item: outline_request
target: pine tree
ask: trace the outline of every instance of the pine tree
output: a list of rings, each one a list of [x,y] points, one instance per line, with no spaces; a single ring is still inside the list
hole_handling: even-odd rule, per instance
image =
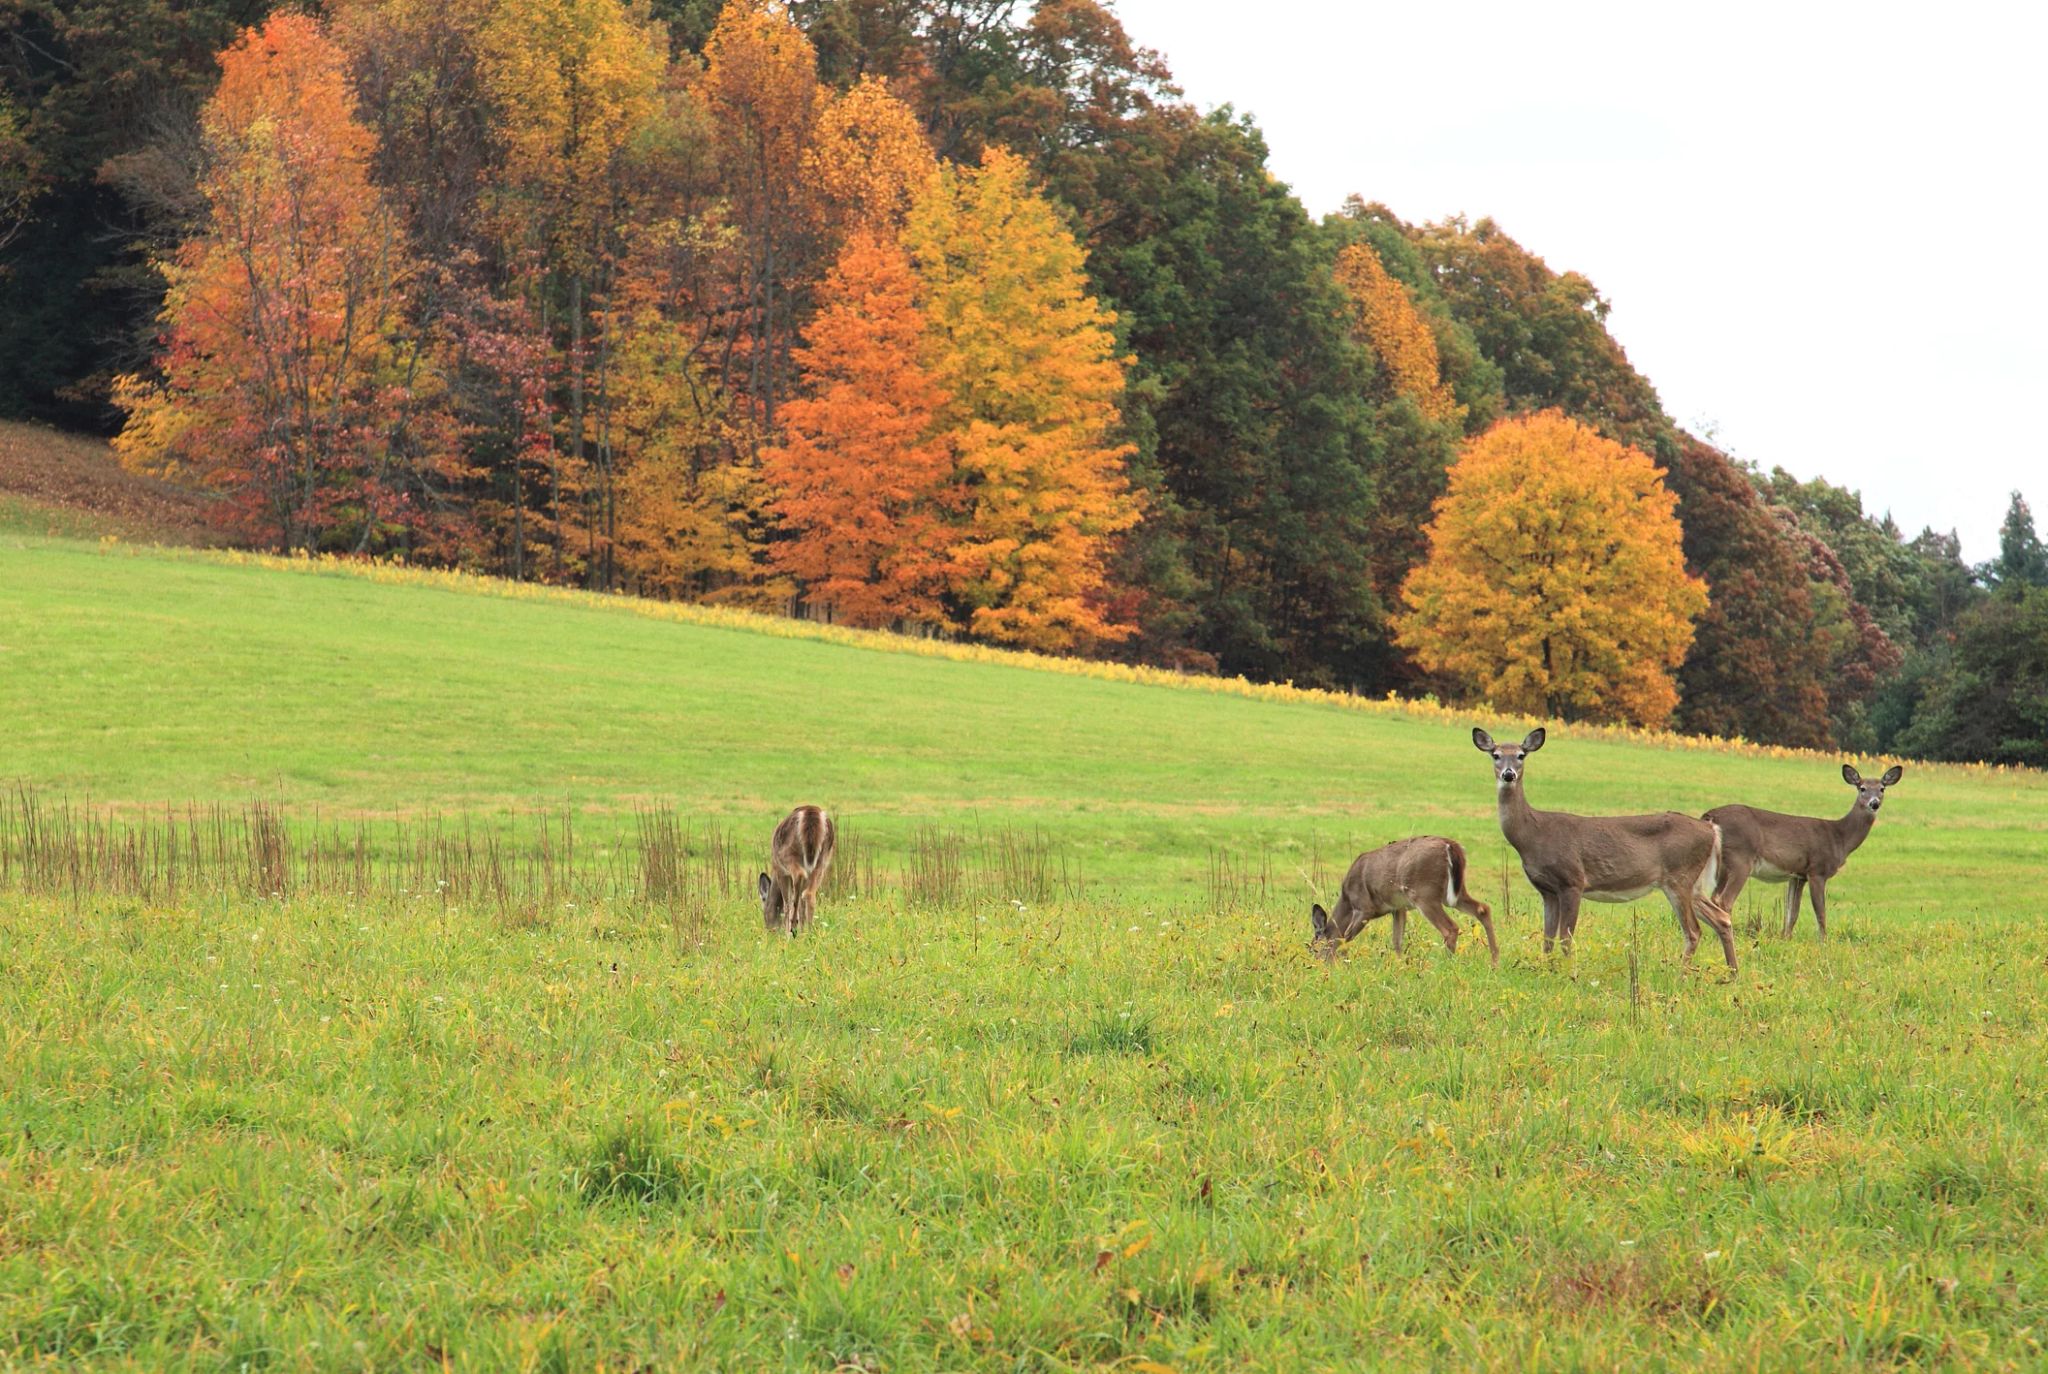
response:
[[[2048,587],[2048,551],[2038,536],[2030,509],[2021,494],[2014,491],[2000,531],[2000,552],[1989,568],[1987,580],[1997,586],[2016,589],[2024,587]]]

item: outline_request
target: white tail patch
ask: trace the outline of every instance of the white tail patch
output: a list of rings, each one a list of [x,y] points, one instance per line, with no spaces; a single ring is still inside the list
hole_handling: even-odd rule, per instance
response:
[[[1446,844],[1446,883],[1444,904],[1447,908],[1456,906],[1460,897],[1457,875],[1457,868],[1454,846]]]
[[[1695,885],[1695,893],[1711,898],[1717,887],[1723,846],[1723,833],[1719,824],[1710,822],[1712,833],[1712,846],[1708,861]]]

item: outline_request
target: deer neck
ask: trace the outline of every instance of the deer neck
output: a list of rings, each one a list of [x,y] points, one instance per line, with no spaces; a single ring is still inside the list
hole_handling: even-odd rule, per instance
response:
[[[1832,823],[1832,828],[1841,847],[1843,859],[1854,852],[1868,836],[1877,817],[1859,799],[1844,817]]]
[[[1536,827],[1538,813],[1528,804],[1523,788],[1523,779],[1518,777],[1513,783],[1502,786],[1497,783],[1497,811],[1502,833],[1519,852],[1526,840],[1531,838]]]

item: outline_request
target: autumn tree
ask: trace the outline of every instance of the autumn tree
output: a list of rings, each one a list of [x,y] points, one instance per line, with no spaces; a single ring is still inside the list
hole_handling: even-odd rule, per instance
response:
[[[606,323],[616,351],[609,444],[617,449],[620,462],[619,522],[614,530],[625,574],[640,591],[701,600],[769,606],[785,599],[763,585],[768,494],[752,451],[737,447],[730,402],[692,348],[694,324],[663,310],[653,295],[631,286],[622,293],[619,315]]]
[[[221,55],[221,82],[203,117],[209,164],[200,184],[207,204],[206,228],[169,263],[160,382],[127,377],[117,391],[129,419],[115,447],[132,468],[201,480],[226,495],[222,510],[240,533],[287,548],[338,547],[359,551],[408,546],[432,533],[431,492],[456,475],[434,366],[422,365],[421,345],[401,332],[410,264],[393,213],[368,176],[371,139],[357,120],[341,54],[314,19],[286,13],[247,33]]]
[[[607,450],[591,438],[604,421],[593,413],[593,376],[605,373],[610,340],[591,338],[592,317],[613,280],[619,234],[627,218],[623,152],[659,109],[659,86],[667,61],[660,35],[643,8],[612,0],[504,0],[488,6],[478,39],[480,75],[503,152],[488,203],[503,259],[524,279],[513,284],[532,300],[543,327],[559,335],[565,436],[552,455],[545,506],[527,522],[551,547],[550,576],[560,579],[578,572],[601,581],[602,531],[613,522],[614,478]]]
[[[1422,414],[1430,420],[1456,422],[1463,413],[1441,374],[1435,338],[1400,283],[1389,275],[1370,244],[1354,241],[1337,254],[1335,277],[1356,305],[1355,330],[1386,371],[1394,391],[1412,399]]]
[[[1428,670],[1445,674],[1475,696],[1505,709],[1661,725],[1679,702],[1673,676],[1693,638],[1693,621],[1708,605],[1705,586],[1685,571],[1674,498],[1650,459],[1553,410],[1502,422],[1467,445],[1450,474],[1449,489],[1429,530],[1431,556],[1403,585],[1406,613],[1397,622],[1398,639]]]
[[[1133,480],[1143,484],[1148,519],[1129,536],[1129,576],[1141,578],[1139,616],[1147,653],[1174,658],[1195,650],[1226,672],[1307,683],[1385,687],[1392,658],[1371,576],[1376,473],[1382,452],[1369,396],[1371,360],[1350,336],[1326,241],[1289,190],[1270,173],[1258,130],[1241,116],[1155,108],[1109,127],[1105,152],[1061,157],[1063,198],[1080,207],[1090,227],[1089,266],[1099,292],[1116,303],[1123,337],[1135,356],[1122,409]]]
[[[799,581],[808,600],[842,623],[876,627],[897,622],[945,623],[946,547],[953,534],[941,519],[950,500],[951,452],[935,430],[944,395],[921,359],[927,324],[915,301],[917,282],[906,254],[895,240],[864,229],[850,238],[820,292],[820,308],[795,355],[802,370],[804,393],[784,406],[784,442],[763,452],[765,474],[789,537],[774,548],[774,565]]]
[[[738,257],[741,328],[730,333],[723,374],[728,384],[740,381],[759,410],[761,433],[773,435],[785,355],[793,340],[798,291],[814,269],[816,205],[805,171],[825,93],[817,81],[815,52],[803,32],[777,0],[728,0],[704,50],[705,67],[698,87],[711,120],[724,183],[745,251]]]
[[[1103,615],[1114,538],[1137,522],[1139,509],[1123,470],[1131,447],[1114,439],[1125,366],[1115,349],[1114,318],[1087,293],[1082,250],[1032,185],[1022,159],[993,147],[978,169],[944,169],[911,212],[905,240],[914,261],[927,320],[926,363],[941,393],[938,423],[953,447],[966,501],[963,530],[948,551],[957,566],[952,587],[975,634],[1044,651],[1063,651],[1121,637],[1130,630]]]
[[[1801,544],[1768,507],[1746,470],[1708,443],[1681,432],[1678,451],[1664,480],[1676,496],[1688,568],[1708,583],[1710,604],[1697,621],[1695,638],[1679,674],[1682,701],[1674,723],[1689,732],[1809,747],[1825,747],[1832,743],[1830,684],[1835,681],[1834,636],[1821,622]]]
[[[937,170],[937,161],[914,111],[874,77],[866,77],[825,105],[817,123],[814,142],[805,154],[806,172],[837,222],[849,232],[863,229],[892,234],[900,229],[910,208]]]
[[[1455,218],[1413,229],[1412,236],[1440,293],[1498,369],[1511,410],[1556,408],[1619,441],[1666,458],[1675,435],[1653,387],[1636,371],[1604,325],[1611,306],[1588,278],[1578,272],[1557,272],[1518,243],[1489,217],[1473,223]]]

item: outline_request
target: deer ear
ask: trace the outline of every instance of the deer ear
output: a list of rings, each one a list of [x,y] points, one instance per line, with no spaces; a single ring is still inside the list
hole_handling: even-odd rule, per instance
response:
[[[1547,735],[1546,727],[1537,727],[1525,737],[1522,747],[1525,754],[1536,752],[1543,746]]]
[[[1494,741],[1490,734],[1482,728],[1474,727],[1472,731],[1472,736],[1475,747],[1483,751],[1490,752],[1495,746]]]
[[[1859,771],[1853,765],[1845,763],[1842,767],[1842,773],[1844,780],[1848,785],[1860,787],[1863,782]]]
[[[1313,932],[1316,939],[1320,940],[1328,938],[1330,931],[1330,923],[1328,915],[1324,908],[1319,903],[1312,905],[1311,913]]]
[[[1895,784],[1900,780],[1903,771],[1901,766],[1895,765],[1888,769],[1881,779],[1882,785],[1888,787]]]
[[[765,899],[770,893],[771,883],[769,875],[764,872],[759,874],[757,889],[760,896]]]

